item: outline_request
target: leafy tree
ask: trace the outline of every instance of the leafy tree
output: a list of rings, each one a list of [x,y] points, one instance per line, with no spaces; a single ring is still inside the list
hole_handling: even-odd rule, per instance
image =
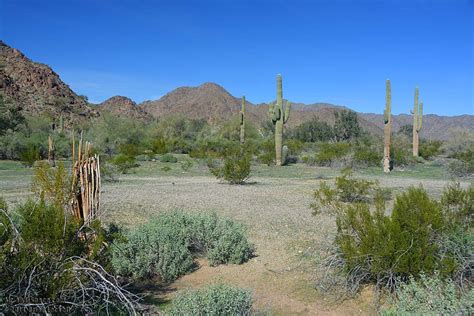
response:
[[[301,141],[305,142],[328,141],[334,137],[334,130],[330,125],[325,122],[321,122],[318,118],[314,117],[311,121],[305,122],[296,127],[290,134],[290,137],[295,138]]]
[[[6,100],[3,94],[0,93],[0,136],[5,134],[9,129],[16,130],[20,124],[24,123],[25,119],[21,113],[19,108],[13,105]]]
[[[348,141],[356,139],[362,135],[362,130],[359,124],[357,114],[356,112],[348,110],[343,110],[339,112],[335,112],[335,117],[336,119],[334,127],[334,131],[335,137],[337,141]]]

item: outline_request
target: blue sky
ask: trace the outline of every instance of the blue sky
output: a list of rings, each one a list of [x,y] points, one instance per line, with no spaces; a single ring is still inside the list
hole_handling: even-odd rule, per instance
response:
[[[235,96],[245,95],[250,102],[266,102],[275,98],[275,75],[282,72],[284,83],[284,97],[296,102],[327,102],[347,106],[359,111],[382,113],[385,101],[385,78],[392,79],[393,113],[407,113],[412,108],[414,88],[418,84],[426,112],[445,115],[474,114],[474,60],[474,0],[351,1],[347,0],[323,1],[236,1],[225,0],[165,1],[73,0],[51,1],[0,0],[0,38],[36,61],[49,64],[76,93],[87,95],[92,102],[100,102],[114,95],[127,95],[137,102],[158,98],[176,87],[198,85],[204,82],[217,82]]]

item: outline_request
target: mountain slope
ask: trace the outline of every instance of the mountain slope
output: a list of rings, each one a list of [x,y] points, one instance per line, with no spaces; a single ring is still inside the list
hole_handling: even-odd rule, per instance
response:
[[[87,106],[87,102],[72,91],[49,66],[34,62],[29,59],[19,51],[10,47],[0,40],[0,62],[5,66],[0,71],[0,89],[21,108],[24,114],[31,115],[45,114],[54,118],[61,115],[65,118],[66,125],[76,121],[93,118],[98,116],[97,112]]]
[[[101,103],[97,106],[97,110],[101,113],[107,113],[111,115],[123,118],[129,118],[136,119],[142,121],[149,121],[152,117],[142,108],[137,106],[135,102],[128,98],[123,96],[114,96]]]

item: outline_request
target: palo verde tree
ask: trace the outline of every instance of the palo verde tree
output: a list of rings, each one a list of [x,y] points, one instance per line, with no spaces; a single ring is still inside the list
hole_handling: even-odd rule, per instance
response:
[[[283,126],[288,120],[290,112],[291,104],[290,102],[287,102],[285,108],[283,103],[282,80],[281,74],[277,74],[277,97],[276,104],[270,102],[269,109],[269,113],[272,121],[275,127],[275,141],[276,163],[277,166],[281,166],[284,162],[282,159],[282,153],[283,131]]]

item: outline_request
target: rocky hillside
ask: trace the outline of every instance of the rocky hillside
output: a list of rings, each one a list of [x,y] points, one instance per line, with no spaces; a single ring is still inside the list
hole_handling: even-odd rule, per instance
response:
[[[19,51],[0,41],[0,63],[5,66],[0,68],[0,88],[17,106],[21,107],[24,114],[31,115],[46,114],[53,118],[63,116],[67,125],[77,122],[96,118],[102,113],[108,113],[119,117],[136,119],[145,122],[155,118],[164,118],[171,115],[183,115],[192,119],[204,119],[211,123],[237,118],[241,105],[241,99],[233,96],[222,87],[214,83],[205,83],[196,87],[181,87],[174,90],[157,100],[144,102],[138,105],[129,98],[122,96],[115,96],[96,106],[90,106],[85,99],[80,97],[69,88],[51,68],[46,65],[34,62],[29,59]],[[447,139],[449,135],[449,130],[454,127],[474,131],[474,115],[465,115],[449,117],[425,114],[421,136],[430,139]],[[316,103],[312,104],[294,103],[292,109],[288,123],[288,127],[294,127],[315,117],[330,124],[334,124],[335,117],[334,112],[347,108],[326,103]],[[373,114],[359,113],[359,122],[364,129],[375,135],[382,135],[383,121],[381,114]],[[247,118],[256,125],[268,120],[268,103],[254,104],[247,101]],[[411,123],[412,119],[411,115],[398,115],[393,117],[393,127],[396,132],[400,126]]]
[[[158,100],[152,101],[145,101],[138,106],[157,118],[180,114],[193,119],[204,119],[211,123],[218,121],[227,120],[237,117],[241,106],[241,99],[233,96],[222,87],[214,83],[206,83],[196,87],[182,87],[174,90],[164,96]],[[293,103],[288,123],[288,127],[293,127],[302,123],[315,117],[330,124],[334,124],[335,118],[334,112],[339,111],[346,108],[325,103],[317,103],[308,105],[301,103]],[[263,103],[255,105],[247,100],[247,118],[256,125],[261,124],[264,120],[268,120],[268,103]],[[360,124],[367,130],[374,134],[381,135],[382,131],[379,127],[362,117],[359,117]]]
[[[16,104],[21,108],[23,113],[27,115],[34,115],[43,114],[48,115],[53,118],[63,116],[67,125],[77,121],[93,118],[99,115],[96,111],[87,106],[87,102],[72,91],[49,66],[34,62],[17,50],[0,41],[0,63],[4,66],[0,70],[0,90]]]
[[[131,118],[136,119],[142,121],[149,121],[152,117],[142,108],[137,106],[135,102],[128,98],[123,96],[114,96],[101,103],[97,106],[97,110],[101,113],[108,113],[108,114],[123,118]]]
[[[423,125],[419,136],[426,139],[441,140],[447,140],[450,136],[450,130],[459,129],[469,130],[474,132],[474,115],[445,116],[441,116],[430,114],[423,116]],[[392,115],[393,123],[393,131],[397,132],[402,125],[413,125],[413,116],[406,114],[402,114],[400,115]],[[381,128],[383,128],[383,114],[361,113],[360,116]]]

